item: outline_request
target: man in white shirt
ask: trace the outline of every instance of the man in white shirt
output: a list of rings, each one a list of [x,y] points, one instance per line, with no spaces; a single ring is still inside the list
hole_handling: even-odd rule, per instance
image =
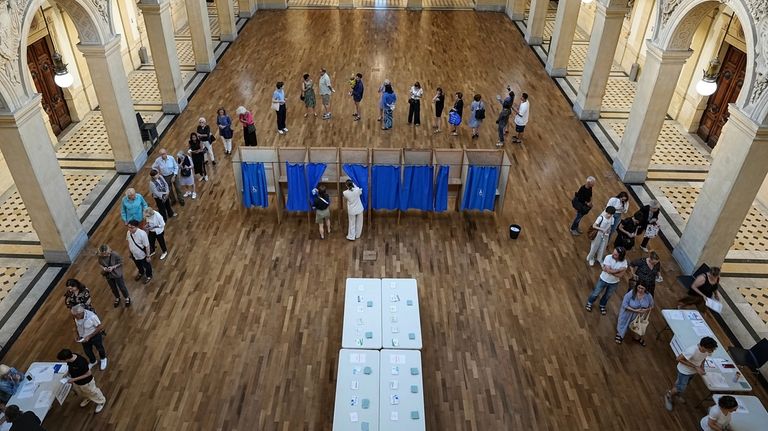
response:
[[[522,93],[521,102],[516,112],[514,120],[516,127],[516,136],[511,139],[515,143],[522,143],[522,139],[525,127],[529,119],[529,110],[528,93]]]
[[[81,343],[85,353],[89,360],[90,368],[96,364],[96,358],[93,352],[93,346],[98,351],[100,359],[100,370],[105,370],[107,366],[107,356],[103,344],[103,324],[94,312],[87,310],[81,305],[74,305],[71,310],[75,323],[78,334],[77,341]]]
[[[151,168],[157,170],[169,186],[171,185],[175,193],[170,193],[171,204],[174,204],[177,200],[181,206],[185,205],[179,179],[179,167],[177,162],[174,157],[168,157],[167,149],[160,149],[160,155],[154,162]]]
[[[135,220],[131,220],[128,224],[128,232],[126,237],[128,244],[131,256],[139,272],[135,277],[136,282],[144,277],[144,284],[150,283],[152,276],[152,267],[150,261],[150,245],[147,233],[139,228],[139,221]]]
[[[343,192],[343,196],[347,203],[347,210],[349,222],[348,233],[346,237],[348,240],[353,241],[360,238],[362,232],[364,215],[364,207],[361,199],[362,189],[356,186],[351,180],[347,180],[346,185],[348,189]]]
[[[336,91],[332,87],[330,78],[325,68],[321,68],[321,72],[319,82],[319,91],[324,109],[323,119],[330,119],[331,117],[330,104],[331,94]]]
[[[682,395],[691,379],[697,374],[705,375],[704,363],[707,358],[712,355],[718,346],[717,342],[711,337],[703,337],[697,345],[689,347],[677,356],[677,378],[675,384],[664,396],[665,404],[665,408],[669,411],[673,411],[673,397]]]

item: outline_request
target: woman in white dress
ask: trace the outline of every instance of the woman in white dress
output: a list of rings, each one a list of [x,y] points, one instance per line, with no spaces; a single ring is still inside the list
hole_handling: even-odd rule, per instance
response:
[[[346,183],[347,190],[343,191],[343,196],[347,204],[347,210],[349,221],[348,233],[346,237],[348,240],[353,241],[360,238],[362,232],[364,215],[364,207],[361,199],[362,193],[362,189],[356,186],[351,180],[347,180]]]

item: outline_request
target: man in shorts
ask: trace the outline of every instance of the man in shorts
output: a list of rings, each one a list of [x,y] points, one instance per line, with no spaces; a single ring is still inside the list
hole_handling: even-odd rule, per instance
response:
[[[325,68],[321,68],[321,72],[319,80],[319,94],[320,94],[324,110],[323,119],[327,120],[331,118],[330,102],[331,94],[336,91],[332,87],[330,78]]]
[[[690,346],[677,356],[677,377],[674,386],[664,395],[665,407],[668,411],[672,411],[674,406],[673,401],[674,396],[681,397],[691,379],[698,374],[705,375],[704,362],[718,347],[717,343],[712,337],[703,337],[697,345]]]
[[[516,112],[515,118],[514,118],[516,134],[517,135],[512,138],[512,142],[517,143],[522,143],[522,139],[525,127],[529,119],[529,110],[528,93],[522,93],[521,102]]]

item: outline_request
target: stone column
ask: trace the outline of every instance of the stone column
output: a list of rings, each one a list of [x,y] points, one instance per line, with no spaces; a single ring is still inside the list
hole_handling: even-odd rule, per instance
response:
[[[255,13],[257,9],[257,4],[256,0],[238,0],[239,12],[239,17],[244,18],[248,18],[252,17]]]
[[[501,12],[505,10],[506,4],[506,0],[475,0],[475,10],[480,11],[486,11]],[[417,0],[420,2],[422,0]]]
[[[287,9],[287,0],[259,0],[259,9]]]
[[[550,76],[555,77],[566,77],[571,48],[576,30],[581,0],[560,0],[558,4],[554,29],[550,45],[545,67]]]
[[[354,0],[339,0],[338,4],[338,8],[341,9],[353,9],[354,7]]]
[[[114,155],[116,170],[121,173],[136,173],[148,159],[139,131],[126,76],[122,67],[119,35],[115,37],[104,45],[89,45],[77,44],[85,59],[93,81],[93,85],[99,102],[99,107],[104,120],[110,144]]]
[[[216,0],[217,13],[220,30],[220,40],[228,42],[234,41],[237,37],[236,19],[234,13],[234,7],[231,0]]]
[[[525,40],[530,45],[542,45],[543,37],[547,12],[548,12],[549,0],[531,0],[528,19],[527,18],[526,27]]]
[[[526,0],[507,0],[507,14],[512,21],[524,21],[525,17]]]
[[[423,9],[422,4],[422,0],[407,0],[407,9],[412,10],[421,10]]]
[[[7,112],[0,113],[0,149],[7,163],[8,168],[26,208],[35,231],[40,241],[46,262],[64,264],[73,262],[77,255],[84,247],[88,239],[76,212],[45,125],[40,103],[41,96],[37,94],[23,106],[11,113]],[[118,66],[123,67],[118,56]]]
[[[678,244],[672,253],[685,273],[692,273],[702,262],[712,266],[718,266],[722,264],[768,172],[768,125],[761,125],[751,119],[732,103],[729,107],[730,116],[723,128],[718,147],[722,147],[713,161],[708,175]]]
[[[663,51],[648,41],[645,64],[639,81],[636,94],[619,148],[617,156],[613,163],[614,169],[624,183],[640,183],[644,182],[666,114],[683,66],[685,62],[691,54],[691,50],[679,51]]]
[[[174,28],[171,15],[170,0],[143,0],[138,5],[142,11],[156,74],[164,112],[178,114],[186,107],[187,103],[173,32]]]
[[[628,13],[627,0],[599,0],[596,4],[595,16],[587,56],[581,83],[573,108],[580,120],[595,120],[599,118],[603,98],[625,14]]]
[[[205,0],[185,0],[189,26],[195,58],[197,72],[210,72],[214,69],[216,62],[212,44],[210,24]]]

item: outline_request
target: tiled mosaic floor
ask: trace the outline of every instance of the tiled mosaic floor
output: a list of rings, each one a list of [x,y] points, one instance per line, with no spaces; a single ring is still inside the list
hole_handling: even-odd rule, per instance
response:
[[[636,89],[637,83],[630,81],[625,77],[610,77],[607,84],[605,94],[603,98],[602,107],[602,112],[616,112],[629,113],[636,94]],[[572,83],[574,89],[578,90],[582,80],[581,75],[570,75],[566,78]]]
[[[552,19],[547,19],[545,23],[545,27],[543,37],[543,41],[550,41],[554,32],[555,24],[555,17],[552,15]],[[584,30],[580,28],[577,28],[574,37],[574,42],[589,42],[589,34]],[[556,11],[556,5],[555,7],[555,13]],[[548,14],[548,18],[551,16]]]
[[[711,158],[710,155],[704,152],[685,134],[680,129],[676,122],[672,120],[666,120],[663,126],[651,161],[651,165],[689,166],[694,166],[709,167]],[[615,133],[619,143],[623,135],[626,124],[626,120],[615,120],[603,122]]]
[[[176,39],[176,48],[180,66],[195,66],[195,59],[193,47],[191,40],[182,40]]]
[[[0,302],[2,302],[10,292],[17,282],[18,282],[28,269],[27,267],[17,267],[0,267]]]
[[[768,289],[764,288],[747,288],[743,287],[738,289],[739,293],[741,293],[761,320],[768,325]]]
[[[129,74],[128,79],[132,99],[135,105],[159,105],[161,102],[161,98],[156,75],[155,70],[135,70]],[[185,70],[181,70],[182,80],[185,84],[195,75],[195,71]]]

